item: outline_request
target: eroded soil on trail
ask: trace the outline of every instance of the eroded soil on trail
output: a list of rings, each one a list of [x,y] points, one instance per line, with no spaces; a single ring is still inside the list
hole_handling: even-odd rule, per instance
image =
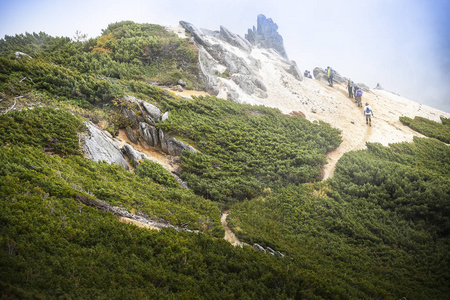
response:
[[[225,231],[225,234],[224,239],[232,244],[232,245],[237,246],[243,247],[243,245],[249,245],[239,241],[239,240],[233,232],[229,228],[226,220],[229,213],[228,211],[224,211],[221,217],[221,222],[223,227]]]

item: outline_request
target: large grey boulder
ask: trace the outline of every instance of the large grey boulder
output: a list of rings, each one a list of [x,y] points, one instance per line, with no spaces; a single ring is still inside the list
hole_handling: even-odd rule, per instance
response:
[[[251,52],[252,45],[246,40],[238,35],[231,32],[229,30],[222,26],[220,26],[220,34],[223,40],[234,46],[239,48],[247,52]]]
[[[138,119],[136,115],[132,109],[128,108],[122,106],[121,109],[122,113],[130,124],[133,128],[137,128],[138,124]]]
[[[140,139],[143,144],[149,147],[154,147],[155,145],[153,137],[150,129],[150,125],[144,122],[140,122],[139,125]]]
[[[165,112],[162,116],[161,118],[161,122],[162,122],[168,119],[169,117],[169,112]]]
[[[191,152],[193,153],[198,152],[196,149],[189,145],[183,142],[176,139],[165,133],[160,129],[159,132],[159,137],[162,151],[170,155],[180,156],[184,150],[185,151]]]
[[[155,127],[148,124],[144,122],[142,122],[138,125],[140,125],[139,134],[140,132],[140,139],[144,145],[148,146],[149,147],[157,147],[159,143],[159,135],[158,131]]]
[[[192,152],[192,153],[199,152],[191,146],[183,142],[176,139],[177,138],[169,137],[167,141],[167,153],[170,155],[181,156],[184,150],[185,151]]]
[[[126,135],[131,142],[135,144],[137,144],[137,139],[132,128],[128,126],[125,129],[125,131]]]
[[[129,159],[133,166],[137,166],[141,163],[142,163],[145,158],[146,158],[145,155],[137,151],[130,145],[129,144],[125,144],[121,149],[121,150]]]
[[[253,246],[254,249],[262,252],[266,253],[266,250],[260,245],[256,243],[254,243]]]
[[[89,122],[83,122],[86,126],[86,134],[79,134],[79,136],[82,146],[83,151],[86,155],[88,159],[95,161],[105,161],[112,164],[117,164],[122,166],[127,170],[129,169],[128,165],[119,147],[112,137],[98,128],[93,124]]]
[[[290,74],[294,76],[297,80],[301,81],[303,80],[303,76],[299,70],[295,61],[291,60],[289,66],[284,70]]]
[[[333,69],[333,82],[342,83],[347,82],[347,78],[344,77],[339,74],[341,73],[339,73]]]
[[[377,83],[377,86],[373,89],[384,90],[384,88],[379,84],[381,83]]]
[[[142,101],[141,104],[144,108],[145,110],[155,122],[159,122],[162,114],[160,109],[156,106],[152,104],[145,101]]]
[[[370,88],[366,85],[362,83],[356,83],[355,85],[361,88],[361,90],[365,91],[366,92],[370,91]]]
[[[313,69],[313,72],[314,78],[323,82],[328,83],[328,71],[324,69],[317,67]],[[339,74],[338,72],[333,69],[332,71],[333,73],[333,82],[338,83],[342,83],[347,81],[347,79]]]
[[[323,82],[328,83],[328,77],[327,72],[323,69],[319,67],[315,67],[317,68],[314,68],[313,73],[315,79]]]
[[[25,53],[21,52],[15,52],[16,58],[16,60],[22,57],[27,57],[32,59],[33,58],[29,55]]]
[[[253,27],[253,30],[248,28],[248,34],[245,35],[245,37],[252,45],[261,47],[262,48],[270,48],[274,49],[284,58],[289,59],[285,50],[282,36],[277,32],[278,28],[277,24],[272,21],[272,19],[267,19],[264,15],[260,14],[257,18],[257,28]]]
[[[163,130],[161,129],[159,129],[159,140],[161,148],[161,149],[164,153],[168,153],[168,148],[166,136]]]
[[[153,142],[155,147],[157,147],[159,144],[159,136],[158,129],[156,127],[152,126],[150,126],[150,131],[151,135],[153,138]]]

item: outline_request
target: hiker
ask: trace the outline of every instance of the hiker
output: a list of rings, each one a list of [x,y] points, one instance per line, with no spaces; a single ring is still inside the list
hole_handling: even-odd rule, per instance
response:
[[[328,80],[329,86],[331,86],[332,88],[333,84],[333,74],[332,67],[331,69],[328,65],[327,70]]]
[[[364,109],[364,114],[366,118],[366,124],[370,124],[368,125],[371,126],[371,116],[373,116],[373,112],[368,103],[366,103],[366,105]]]
[[[310,71],[306,70],[305,69],[304,75],[307,79],[308,78],[312,79],[312,77],[310,73]]]
[[[352,98],[353,98],[353,81],[350,79],[349,78],[347,86],[349,94],[349,97]]]
[[[362,91],[359,86],[358,88],[357,86],[355,94],[355,103],[359,104],[358,105],[358,107],[362,107],[362,98],[361,100],[363,92]]]

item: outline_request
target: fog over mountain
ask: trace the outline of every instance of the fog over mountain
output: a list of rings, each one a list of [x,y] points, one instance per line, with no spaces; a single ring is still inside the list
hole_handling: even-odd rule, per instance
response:
[[[82,1],[72,2],[50,1],[39,2],[31,1],[10,1],[2,0],[1,5],[4,16],[0,21],[0,36],[43,31],[52,35],[72,37],[77,30],[96,38],[109,23],[125,20],[173,26],[181,20],[190,22],[200,28],[218,28],[222,25],[237,34],[244,36],[258,14],[265,14],[278,24],[289,58],[297,62],[301,71],[310,70],[317,66],[324,68],[329,65],[357,81],[364,82],[373,89],[378,82],[387,89],[420,103],[450,112],[450,88],[446,82],[450,75],[450,46],[449,21],[446,14],[450,9],[450,2],[443,0],[422,1],[416,0],[384,1],[358,1],[352,0],[344,2],[328,1],[256,1],[252,0],[236,1],[175,0],[165,1]]]

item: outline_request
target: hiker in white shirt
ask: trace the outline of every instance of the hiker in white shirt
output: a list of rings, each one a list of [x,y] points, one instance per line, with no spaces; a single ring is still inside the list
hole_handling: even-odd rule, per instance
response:
[[[366,105],[364,109],[364,114],[366,118],[366,124],[370,124],[368,125],[371,126],[371,116],[373,116],[373,112],[371,108],[367,102]]]

